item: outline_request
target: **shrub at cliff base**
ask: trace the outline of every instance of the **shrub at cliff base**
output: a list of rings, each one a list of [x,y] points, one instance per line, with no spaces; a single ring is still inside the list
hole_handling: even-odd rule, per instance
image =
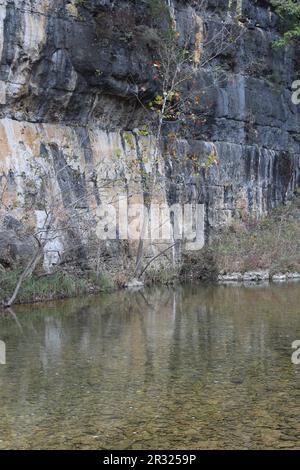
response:
[[[182,278],[201,279],[215,279],[218,273],[246,272],[260,270],[270,270],[270,274],[281,272],[300,272],[300,195],[298,195],[293,202],[272,211],[270,215],[260,221],[250,219],[236,222],[226,230],[219,234],[211,245],[200,252],[196,256],[192,254],[186,256],[181,272]]]

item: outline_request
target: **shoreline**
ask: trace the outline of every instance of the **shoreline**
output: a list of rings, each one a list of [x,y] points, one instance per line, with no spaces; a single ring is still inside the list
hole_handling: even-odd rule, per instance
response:
[[[218,284],[229,283],[248,283],[246,282],[255,283],[263,283],[261,282],[270,283],[283,283],[291,281],[300,281],[300,273],[296,272],[288,272],[284,273],[280,272],[276,273],[272,273],[266,270],[267,271],[252,271],[243,273],[239,272],[233,273],[219,274],[217,280]]]
[[[197,280],[181,280],[179,277],[175,282],[169,283],[155,282],[157,283],[147,283],[134,287],[119,286],[115,285],[107,289],[94,286],[84,291],[72,294],[62,293],[52,293],[44,297],[37,295],[27,299],[22,298],[12,306],[22,306],[35,305],[41,303],[46,303],[81,298],[87,296],[96,296],[102,294],[108,294],[123,290],[134,291],[155,286],[171,286],[189,284],[195,284],[212,285],[216,287],[221,286],[252,287],[259,286],[266,287],[272,284],[278,285],[300,282],[300,273],[280,273],[272,274],[267,271],[256,271],[258,272],[232,273],[220,274],[217,279]],[[0,313],[10,310],[0,305]]]
[[[130,279],[130,270],[111,272],[106,265],[102,272],[96,271],[91,268],[87,270],[81,270],[76,266],[49,274],[38,273],[23,282],[16,304],[30,304],[111,292],[121,289],[138,289],[149,286],[153,286],[183,284],[187,282],[220,284],[248,284],[275,283],[279,284],[287,282],[300,281],[300,195],[299,191],[294,200],[287,205],[275,209],[267,216],[260,220],[252,220],[236,223],[226,228],[216,236],[212,243],[207,245],[201,251],[184,253],[181,262],[177,266],[159,265],[146,271],[142,281]],[[9,270],[0,270],[0,305],[2,299],[9,299],[19,279],[21,267]]]

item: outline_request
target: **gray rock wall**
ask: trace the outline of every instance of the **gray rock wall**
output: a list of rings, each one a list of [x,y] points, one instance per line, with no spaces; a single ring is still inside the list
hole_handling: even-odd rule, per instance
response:
[[[69,256],[83,265],[98,257],[104,264],[124,267],[134,258],[137,242],[110,241],[99,243],[97,236],[102,204],[115,201],[117,195],[125,194],[130,204],[143,202],[145,190],[142,170],[149,173],[156,146],[154,137],[138,131],[148,124],[147,103],[160,92],[153,65],[160,45],[154,30],[162,19],[153,17],[153,5],[157,0],[0,0],[0,216],[3,233],[8,233],[7,217],[25,232],[25,246],[29,235],[42,224],[48,192],[55,195],[52,205],[56,214],[55,226],[61,232],[46,246],[45,263],[47,267]],[[173,0],[170,4],[182,41],[188,40],[195,55],[190,67],[193,78],[193,94],[201,94],[201,100],[193,103],[192,110],[197,119],[188,120],[183,135],[176,122],[163,126],[164,137],[159,159],[161,179],[155,192],[156,202],[198,202],[205,206],[205,238],[207,242],[220,228],[236,219],[262,216],[279,204],[288,200],[299,185],[299,108],[291,102],[291,85],[299,76],[299,58],[292,47],[278,51],[271,46],[278,35],[278,20],[267,1],[233,0],[209,0],[204,11],[200,6],[203,2]],[[203,50],[203,31],[213,34],[225,25],[235,31],[236,40],[222,50],[202,68],[197,65]],[[149,257],[159,249],[153,242],[149,249]],[[42,184],[47,174],[50,184]],[[2,237],[2,252],[7,251]]]

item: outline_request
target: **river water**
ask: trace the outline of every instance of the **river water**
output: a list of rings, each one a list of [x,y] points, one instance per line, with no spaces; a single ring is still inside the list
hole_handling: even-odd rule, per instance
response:
[[[0,449],[251,449],[300,448],[300,367],[291,363],[291,343],[300,337],[300,284],[294,283],[267,287],[207,286],[196,285],[172,288],[153,288],[135,292],[122,291],[102,296],[15,308],[16,317],[8,313],[0,317],[0,339],[6,343],[6,365],[0,365]]]

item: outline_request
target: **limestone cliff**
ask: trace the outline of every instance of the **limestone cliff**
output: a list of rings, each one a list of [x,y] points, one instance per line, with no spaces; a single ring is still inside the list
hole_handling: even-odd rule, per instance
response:
[[[156,145],[154,136],[144,130],[148,122],[147,106],[160,92],[154,66],[159,46],[156,28],[164,28],[163,20],[154,16],[159,0],[0,0],[0,221],[0,262],[5,265],[12,259],[30,253],[31,232],[42,226],[45,219],[45,200],[54,196],[55,225],[56,234],[46,246],[45,264],[47,268],[60,261],[76,261],[83,267],[96,260],[110,269],[125,268],[135,255],[137,242],[128,243],[120,239],[99,242],[98,236],[104,202],[116,204],[117,196],[126,197],[129,205],[143,201],[145,196],[144,173],[150,172]],[[219,228],[238,218],[260,217],[274,207],[288,199],[299,185],[299,108],[291,103],[292,83],[299,75],[299,58],[292,47],[277,51],[271,46],[278,35],[278,19],[267,0],[208,0],[204,10],[200,0],[167,0],[167,4],[182,41],[188,40],[193,56],[190,67],[193,78],[193,96],[199,94],[202,98],[192,103],[193,119],[187,120],[184,134],[179,133],[177,123],[173,121],[164,126],[159,160],[161,180],[156,190],[156,199],[169,204],[186,201],[204,204],[204,237],[207,242]],[[210,32],[220,30],[225,24],[235,32],[235,40],[225,48],[217,48],[215,57],[201,67],[201,57],[209,43],[206,39]],[[24,243],[14,234],[22,229],[29,233]],[[150,244],[148,256],[162,248]],[[172,256],[181,256],[179,251]]]

